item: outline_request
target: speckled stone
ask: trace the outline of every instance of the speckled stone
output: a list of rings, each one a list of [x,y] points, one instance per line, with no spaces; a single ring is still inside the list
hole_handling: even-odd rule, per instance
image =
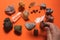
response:
[[[3,26],[4,25],[4,27],[3,27],[5,32],[8,33],[13,27],[13,25],[9,18],[5,18]]]
[[[28,30],[32,30],[35,26],[35,23],[27,22],[26,21],[25,26]]]
[[[11,15],[15,13],[15,10],[13,5],[9,5],[5,10],[5,13],[9,15]]]
[[[23,16],[22,16],[25,21],[29,20],[29,13],[26,9],[23,13]]]
[[[22,32],[22,26],[20,25],[15,25],[14,28],[14,32],[18,35],[20,35]]]

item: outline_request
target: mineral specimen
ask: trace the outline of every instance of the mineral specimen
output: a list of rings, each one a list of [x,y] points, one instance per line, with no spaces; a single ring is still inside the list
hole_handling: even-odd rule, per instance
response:
[[[46,9],[46,4],[42,3],[40,6],[41,11],[42,9]]]
[[[9,5],[5,10],[5,13],[9,15],[13,15],[11,14],[15,13],[15,10],[13,5]]]
[[[23,12],[25,9],[25,4],[22,2],[19,3],[19,9],[18,7],[19,12]]]
[[[53,23],[54,21],[54,17],[52,15],[48,15],[47,17],[46,15],[46,22],[50,22]]]
[[[46,15],[51,15],[53,12],[54,11],[50,8],[46,8]]]
[[[12,29],[13,25],[9,18],[6,18],[4,21],[4,27],[3,27],[5,32],[7,32],[7,33]]]
[[[20,25],[16,25],[14,28],[14,32],[18,35],[20,35],[22,32],[22,26]]]
[[[28,30],[32,30],[35,26],[35,23],[27,22],[26,21],[25,26]]]
[[[34,29],[34,36],[38,36],[38,29]]]
[[[25,21],[29,20],[28,15],[29,17],[29,12],[25,10],[23,13],[23,16],[22,16]]]

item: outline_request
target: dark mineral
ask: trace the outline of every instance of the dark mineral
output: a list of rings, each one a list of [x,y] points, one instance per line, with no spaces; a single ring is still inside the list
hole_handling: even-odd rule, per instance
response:
[[[46,16],[46,22],[50,22],[53,23],[54,21],[54,17],[50,15]]]
[[[38,29],[34,29],[34,36],[38,36]]]
[[[53,12],[54,11],[50,8],[46,8],[46,15],[51,15]]]
[[[36,10],[33,10],[34,13],[36,13]]]
[[[46,4],[42,3],[40,6],[41,11],[42,9],[46,9]]]
[[[14,30],[15,34],[20,35],[22,32],[22,26],[20,25],[16,25],[14,28]]]
[[[3,27],[5,32],[7,33],[12,29],[13,25],[9,18],[6,18],[4,21],[4,27]]]

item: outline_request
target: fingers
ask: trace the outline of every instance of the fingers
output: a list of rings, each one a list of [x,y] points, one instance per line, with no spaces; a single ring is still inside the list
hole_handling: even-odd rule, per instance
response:
[[[57,38],[60,34],[59,33],[60,31],[58,27],[52,23],[48,22],[45,23],[49,25],[50,26],[46,28],[45,26],[46,30],[47,28],[47,40],[55,40],[59,38]]]
[[[52,36],[55,37],[56,34],[58,34],[59,31],[59,29],[57,28],[57,26],[54,25],[53,23],[46,22],[46,24],[48,24],[49,25],[50,32]],[[49,34],[49,33],[47,35]],[[49,31],[48,31],[49,32]]]
[[[51,32],[56,32],[58,29],[53,23],[47,22],[45,23],[48,24]]]
[[[50,29],[47,27],[46,26],[47,30],[47,40],[52,40],[52,35]]]

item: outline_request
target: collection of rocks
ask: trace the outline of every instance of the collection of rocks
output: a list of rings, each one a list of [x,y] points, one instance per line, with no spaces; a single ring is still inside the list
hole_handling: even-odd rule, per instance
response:
[[[40,6],[40,10],[46,10],[45,16],[46,20],[46,22],[49,22],[53,23],[54,19],[53,15],[52,17],[53,10],[51,8],[47,8],[46,6],[47,5],[43,3],[41,4],[40,4],[39,8]],[[22,1],[21,3],[20,1],[18,11],[22,13],[22,18],[26,21],[28,21],[29,19],[29,11],[25,10],[25,5]],[[33,30],[34,36],[38,36],[38,29],[35,29],[34,28],[35,28],[36,24],[37,23],[31,22],[26,22],[25,25],[26,29],[28,30],[32,30],[33,29],[34,29],[34,31]],[[9,18],[5,18],[4,23],[4,29],[7,33],[8,32],[13,28],[13,25],[10,19]],[[15,13],[15,11],[14,7],[10,5],[11,6],[9,6],[5,9],[5,13],[9,15],[13,15],[11,14]],[[14,27],[14,32],[19,35],[22,33],[22,26],[21,25],[17,25],[15,26]],[[50,26],[46,24],[45,23],[43,20],[40,24],[40,29],[43,30],[45,29],[43,28],[47,26],[48,27]],[[32,2],[29,6],[29,8],[31,8],[37,4],[34,2]],[[38,12],[38,10],[34,10],[30,13],[34,13]],[[17,21],[16,19],[15,21]],[[40,14],[40,11],[39,12]],[[18,15],[18,14],[17,13],[17,15]]]

